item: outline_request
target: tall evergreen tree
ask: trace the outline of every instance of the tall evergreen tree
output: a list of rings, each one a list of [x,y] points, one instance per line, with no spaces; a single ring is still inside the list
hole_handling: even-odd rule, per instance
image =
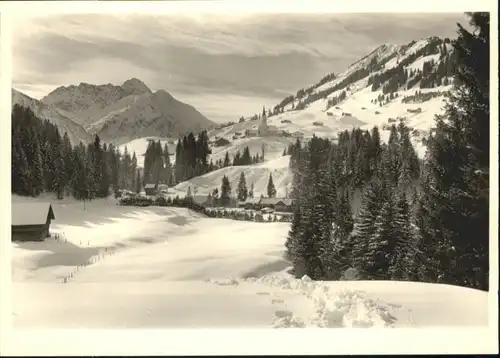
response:
[[[267,186],[267,194],[269,198],[275,198],[277,192],[273,182],[272,173],[270,173]]]
[[[379,215],[379,211],[383,202],[384,189],[380,180],[376,179],[369,183],[365,189],[364,189],[361,201],[361,206],[354,222],[352,237],[352,266],[357,269],[360,273],[364,274],[364,266],[366,261],[369,260],[369,247],[370,239],[374,236],[376,228],[375,224]]]
[[[170,179],[172,175],[172,168],[168,146],[168,143],[165,143],[163,151],[164,163],[164,168],[163,179],[164,183],[170,184]]]
[[[441,118],[437,118],[437,133],[430,141],[425,175],[421,191],[418,219],[424,253],[427,260],[426,280],[466,286],[488,290],[489,260],[489,105],[489,13],[468,13],[473,32],[468,31],[459,24],[458,37],[453,43],[456,56],[455,83],[455,93],[450,96],[445,115]]]
[[[418,264],[417,258],[419,249],[414,230],[412,230],[412,223],[409,203],[404,192],[400,191],[395,194],[395,199],[394,203],[395,207],[393,224],[394,228],[393,236],[396,242],[392,256],[391,266],[389,270],[389,275],[392,280],[412,280],[416,279],[416,271]]]
[[[32,167],[33,168],[32,175],[32,179],[31,192],[33,196],[37,196],[43,192],[45,185],[44,178],[44,174],[43,161],[41,153],[40,144],[35,136],[34,145],[34,155]]]
[[[104,198],[109,195],[109,190],[111,183],[111,170],[110,165],[109,154],[107,150],[106,144],[104,144],[101,152],[100,159],[100,174],[99,193],[99,197]]]
[[[231,186],[228,178],[225,174],[222,179],[220,194],[220,199],[222,206],[226,206],[230,203],[231,197]]]
[[[223,164],[223,167],[227,167],[231,165],[231,164],[228,151],[226,151]]]
[[[239,201],[244,201],[247,199],[248,195],[248,191],[245,177],[244,172],[241,172],[238,184],[237,191],[237,196]]]
[[[184,152],[181,139],[179,139],[176,146],[175,168],[175,182],[178,183],[184,181],[185,176],[184,175],[184,166],[183,164],[185,159],[184,158]],[[145,179],[146,181],[146,177],[145,175]]]
[[[54,174],[52,186],[52,190],[56,195],[57,199],[63,199],[64,195],[64,190],[66,186],[67,182],[65,167],[64,155],[62,145],[58,145],[55,149],[54,154],[55,154],[54,163]]]
[[[254,184],[252,181],[250,188],[250,190],[248,192],[248,198],[254,198]]]
[[[87,163],[88,162],[86,153],[85,148],[81,142],[74,150],[73,153],[73,163],[72,165],[74,169],[73,175],[71,179],[70,184],[74,197],[79,200],[89,198],[90,183],[89,182],[90,177],[88,172]]]
[[[137,169],[136,175],[136,179],[135,183],[136,183],[135,191],[136,193],[140,193],[142,188],[141,174],[140,169]]]

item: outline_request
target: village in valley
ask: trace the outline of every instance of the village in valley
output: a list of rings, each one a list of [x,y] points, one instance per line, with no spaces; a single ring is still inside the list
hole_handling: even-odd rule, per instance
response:
[[[151,58],[136,60],[136,71],[155,84],[128,75],[126,65],[110,77],[101,72],[103,85],[81,82],[67,73],[56,78],[62,84],[38,94],[28,94],[27,71],[14,74],[12,93],[12,223],[13,324],[18,327],[75,328],[384,328],[488,325],[489,255],[488,213],[489,201],[489,14],[473,13],[459,17],[477,30],[474,34],[454,23],[434,36],[422,35],[373,46],[320,79],[310,74],[304,77],[312,83],[277,101],[278,74],[273,82],[254,83],[252,89],[267,90],[255,97],[225,93],[216,104],[222,90],[236,81],[218,65],[197,76],[191,62],[199,59],[176,63],[186,77],[165,75],[166,69],[151,74],[143,69]],[[67,15],[49,20],[39,17],[40,27],[49,30],[56,25],[81,38],[95,18]],[[30,37],[18,29],[15,57],[27,59],[32,47],[51,48],[44,37]],[[95,24],[96,29],[126,28],[131,39],[138,35],[134,21],[103,14]],[[214,86],[226,75],[229,83],[208,94],[191,88],[196,79]],[[173,18],[154,17],[142,25],[177,26]],[[157,36],[173,36],[186,27],[198,29],[199,24],[188,19],[177,31],[163,31]],[[249,63],[246,53],[242,62],[254,73],[270,59]],[[179,50],[172,44],[172,63],[195,50]],[[101,33],[91,34],[99,49],[108,46]],[[239,98],[252,112],[229,106]],[[463,100],[461,87],[466,85],[475,98]],[[93,41],[77,40],[74,46],[92,47]],[[163,53],[157,42],[147,42],[155,53]],[[141,57],[145,48],[129,42]],[[284,36],[283,30],[269,22],[268,27]],[[218,56],[207,50],[205,61]],[[195,41],[203,41],[206,27]],[[206,80],[215,67],[220,72]],[[170,64],[162,60],[156,69]],[[334,26],[333,18],[322,25]],[[445,36],[458,31],[456,39]],[[171,46],[165,37],[161,46]],[[268,92],[275,96],[263,102]],[[470,109],[466,103],[480,103]]]
[[[246,182],[245,176],[243,172],[239,175],[237,187],[231,188],[230,184],[225,183],[227,177],[223,176],[220,187],[205,195],[199,195],[197,186],[189,186],[186,192],[180,195],[163,180],[159,181],[161,176],[155,176],[156,181],[144,183],[143,190],[136,192],[118,189],[115,193],[115,197],[119,199],[119,205],[132,205],[147,206],[151,205],[166,206],[178,206],[185,205],[210,217],[231,218],[239,220],[260,221],[278,221],[289,222],[292,215],[294,200],[287,196],[289,190],[285,188],[285,197],[276,197],[277,191],[274,185],[271,172],[269,175],[265,193],[261,193],[258,197],[254,197],[254,184]],[[248,137],[259,138],[266,137],[270,138],[277,137],[287,137],[288,131],[278,131],[275,126],[268,126],[266,110],[264,109],[258,123],[245,132]],[[208,141],[209,146],[216,144],[220,137],[216,136],[213,141]],[[297,130],[298,134],[291,135],[295,138],[302,138],[302,133]],[[286,147],[282,156],[288,156]],[[236,135],[236,139],[246,138]],[[262,157],[266,150],[262,147]],[[168,181],[172,182],[168,176]]]

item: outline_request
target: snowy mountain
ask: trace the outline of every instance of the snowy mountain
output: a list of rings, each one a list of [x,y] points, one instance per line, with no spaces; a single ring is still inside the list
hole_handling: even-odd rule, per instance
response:
[[[86,143],[91,142],[92,138],[90,134],[80,125],[74,122],[69,118],[63,115],[56,109],[53,106],[47,105],[12,88],[12,106],[17,104],[23,107],[30,108],[38,118],[49,121],[57,126],[62,136],[63,132],[66,132],[72,144],[76,146],[80,141]]]
[[[244,146],[249,146],[252,155],[260,151],[263,144],[270,148],[270,155],[266,155],[266,166],[258,165],[243,167],[224,168],[178,185],[176,189],[184,192],[190,186],[196,186],[199,191],[207,191],[219,187],[222,176],[227,175],[232,184],[237,183],[240,173],[244,171],[254,177],[257,172],[264,177],[256,182],[255,193],[265,193],[267,182],[270,173],[279,177],[276,189],[283,195],[287,190],[281,185],[288,185],[291,181],[291,173],[282,164],[282,160],[277,160],[288,143],[295,141],[295,136],[301,136],[306,140],[314,135],[335,139],[339,132],[357,127],[369,130],[375,125],[379,127],[382,141],[388,141],[390,125],[403,120],[411,130],[413,144],[419,156],[423,157],[426,151],[425,140],[434,126],[435,116],[441,114],[447,97],[452,89],[453,51],[450,40],[434,37],[411,42],[405,45],[383,45],[349,66],[345,72],[338,74],[329,74],[315,84],[300,90],[294,95],[286,98],[272,109],[267,116],[267,124],[275,127],[278,132],[277,136],[257,137],[248,136],[247,133],[258,128],[260,121],[260,115],[251,116],[238,123],[220,126],[208,132],[211,142],[224,137],[229,143],[222,147],[212,147],[213,154],[210,159],[216,160],[223,157],[227,151],[231,157],[238,150],[242,153]]]
[[[81,83],[77,86],[60,87],[41,99],[43,103],[52,105],[65,116],[82,125],[92,134],[98,134],[102,140],[119,144],[138,138],[149,136],[175,136],[193,131],[197,132],[210,127],[214,124],[193,107],[177,100],[165,90],[152,91],[140,80],[133,78],[126,81],[120,86],[110,84],[96,85]]]
[[[85,83],[81,83],[77,86],[73,85],[67,87],[63,86],[59,87],[41,99],[43,103],[54,106],[61,110],[75,115],[74,120],[84,126],[92,122],[92,113],[98,109],[103,109],[117,101],[131,95],[152,94],[151,90],[140,80],[133,78],[123,83],[123,86],[116,86],[112,84],[96,85]]]
[[[353,64],[344,73],[327,75],[317,83],[299,91],[294,95],[288,97],[274,107],[268,116],[268,124],[276,126],[278,130],[292,134],[298,131],[306,138],[316,136],[335,138],[340,131],[357,127],[369,129],[376,125],[388,134],[389,125],[403,119],[409,127],[413,128],[413,139],[419,153],[423,156],[422,140],[433,127],[435,115],[442,113],[445,100],[451,89],[451,80],[453,65],[453,55],[451,43],[448,39],[432,37],[412,42],[406,45],[383,45]],[[255,116],[242,122],[214,130],[208,133],[212,136],[224,137],[231,140],[236,132],[243,132],[259,125]]]

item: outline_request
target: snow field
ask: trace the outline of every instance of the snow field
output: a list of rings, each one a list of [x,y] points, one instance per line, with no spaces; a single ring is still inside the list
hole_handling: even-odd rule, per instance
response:
[[[474,326],[488,325],[487,293],[450,286],[400,282],[312,282],[307,276],[297,280],[288,274],[290,264],[283,258],[284,244],[289,226],[285,223],[261,223],[207,218],[186,209],[174,208],[137,209],[123,212],[124,208],[103,201],[95,203],[93,213],[80,211],[68,198],[63,216],[55,206],[54,230],[64,230],[66,238],[38,243],[13,243],[13,322],[16,327],[85,328],[219,327],[292,328],[352,328]],[[99,212],[111,216],[106,220],[97,220]]]

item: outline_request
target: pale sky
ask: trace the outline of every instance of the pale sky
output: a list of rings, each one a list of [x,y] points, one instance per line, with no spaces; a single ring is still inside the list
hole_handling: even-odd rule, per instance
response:
[[[60,85],[77,85],[81,82],[96,84],[114,83],[118,85],[133,76],[140,79],[153,90],[164,89],[180,100],[194,106],[212,121],[223,122],[260,112],[263,106],[274,106],[287,96],[315,82],[330,72],[342,72],[351,64],[384,43],[402,44],[428,36],[442,36],[455,38],[457,29],[456,22],[467,23],[464,14],[367,14],[318,14],[188,15],[173,14],[157,15],[92,15],[76,14],[31,18],[27,21],[15,21],[13,33],[13,84],[15,88],[35,98],[40,98]]]

